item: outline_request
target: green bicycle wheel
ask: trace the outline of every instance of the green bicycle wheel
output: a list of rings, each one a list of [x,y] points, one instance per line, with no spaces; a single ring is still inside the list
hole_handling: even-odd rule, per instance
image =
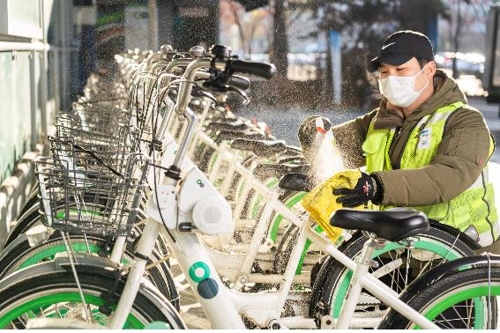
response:
[[[419,291],[417,295],[412,296],[408,304],[420,313],[443,329],[498,329],[498,303],[500,295],[500,268],[476,267],[455,272],[436,281],[423,290]],[[413,322],[391,309],[379,329],[415,329],[419,328]]]
[[[14,274],[25,274],[24,279],[5,279],[0,284],[0,328],[25,328],[30,318],[64,318],[81,320],[85,318],[87,322],[99,325],[104,325],[116,306],[116,301],[120,296],[125,282],[124,278],[119,279],[118,283],[109,268],[101,267],[77,267],[80,286],[80,290],[77,286],[72,272],[55,270],[41,274],[34,274],[29,270],[36,268],[32,266]],[[186,328],[174,307],[156,292],[141,287],[123,328],[136,329],[142,328],[149,323],[155,321],[165,322],[172,328]],[[51,262],[37,265],[53,265]]]
[[[11,245],[4,249],[0,256],[0,280],[15,271],[42,262],[53,260],[57,254],[66,252],[66,245],[60,234],[57,230],[47,241],[36,246],[30,246],[27,238],[21,238]],[[156,265],[152,265],[146,272],[146,276],[171,303],[178,309],[180,308],[179,296],[172,276],[166,262],[162,262],[161,255],[154,250],[152,260],[148,263],[156,262],[160,263]],[[71,248],[74,253],[89,253],[97,256],[108,257],[111,252],[112,243],[111,239],[100,238],[95,236],[69,235],[69,240]],[[127,249],[122,260],[123,265],[133,261],[133,249],[131,244],[127,244]]]
[[[440,264],[463,257],[474,255],[474,251],[456,237],[435,227],[431,226],[430,231],[420,234],[411,240],[411,244],[407,242],[389,242],[382,249],[375,251],[372,259],[378,264],[378,268],[372,267],[369,272],[376,276],[395,291],[399,293],[412,281],[421,274]],[[338,318],[343,304],[348,295],[349,285],[352,278],[353,272],[330,257],[322,267],[315,282],[311,299],[310,315],[316,318],[316,323],[320,325],[322,315],[329,314],[334,318]],[[388,307],[371,294],[364,290],[362,294],[362,301],[358,303],[356,315],[358,319],[367,318],[381,318]],[[343,245],[343,251],[349,258],[354,258],[359,255],[367,238],[358,234]]]

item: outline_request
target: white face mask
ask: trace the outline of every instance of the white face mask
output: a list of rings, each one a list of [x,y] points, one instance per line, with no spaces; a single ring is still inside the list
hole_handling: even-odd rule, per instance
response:
[[[378,80],[379,85],[379,89],[382,95],[387,98],[390,103],[396,106],[403,107],[407,107],[413,103],[422,93],[422,92],[427,86],[429,79],[426,83],[423,88],[419,90],[415,90],[414,86],[416,78],[423,70],[419,71],[420,72],[413,76],[397,76],[389,75],[388,77]]]

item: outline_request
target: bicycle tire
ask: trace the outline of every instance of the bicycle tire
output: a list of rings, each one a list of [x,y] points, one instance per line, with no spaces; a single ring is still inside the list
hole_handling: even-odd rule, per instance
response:
[[[288,226],[283,234],[282,239],[278,245],[276,251],[273,262],[273,274],[282,274],[285,272],[289,258],[291,254],[291,249],[293,249],[297,240],[299,228],[292,224]]]
[[[411,253],[401,244],[389,242],[381,249],[376,251],[373,258],[382,266],[389,263],[396,264],[400,261],[403,268],[404,259],[396,255],[399,251],[405,255],[412,256],[412,264],[405,266],[409,273],[417,273],[413,265],[421,262],[427,265],[432,265],[434,260],[440,263],[462,257],[474,255],[474,251],[455,236],[432,225],[429,231],[418,235],[418,239],[413,244],[414,248]],[[321,321],[319,317],[327,313],[337,319],[340,314],[341,307],[347,296],[349,283],[353,272],[332,258],[325,262],[318,273],[318,277],[314,283],[310,306],[310,316],[314,317],[319,327]],[[358,257],[367,239],[363,234],[357,233],[354,237],[344,244],[343,253],[352,258]],[[398,279],[406,274],[400,275],[398,269],[394,265],[393,274],[381,280],[391,285],[396,292],[400,293],[411,280],[392,280],[394,273]],[[385,309],[385,305],[374,297],[367,293],[374,304],[366,304],[366,310],[372,318],[376,312],[380,317]],[[370,268],[369,272],[373,273],[376,269]],[[419,255],[422,260],[418,260]]]
[[[55,270],[41,274],[30,274],[29,269],[38,267],[31,266],[27,269],[16,272],[15,274],[26,274],[25,278],[7,282],[4,280],[0,290],[0,328],[25,328],[27,319],[35,317],[67,317],[82,318],[79,309],[83,308],[79,291],[76,285],[72,271]],[[92,323],[103,325],[108,316],[99,310],[99,306],[105,304],[105,298],[110,290],[114,290],[110,306],[113,310],[125,284],[125,278],[121,277],[118,282],[108,267],[88,267],[84,266],[76,266],[81,288],[86,304],[91,307]],[[143,328],[147,324],[154,321],[166,322],[173,329],[185,329],[186,327],[180,316],[170,303],[153,290],[141,286],[126,322],[124,328]],[[53,265],[51,262],[38,265]]]
[[[5,242],[3,247],[6,247],[18,237],[23,234],[28,230],[38,224],[43,224],[42,220],[42,214],[40,214],[40,203],[39,201],[36,203],[21,216],[19,218],[14,225],[10,230],[8,234]],[[55,209],[64,209],[65,204],[61,201]]]
[[[38,190],[39,184],[37,180],[33,186],[33,187],[26,199],[24,204],[17,216],[21,216],[34,205],[40,200],[38,196],[39,188]]]
[[[22,215],[19,218],[9,231],[9,232],[4,243],[4,247],[8,246],[12,242],[18,237],[24,233],[30,228],[34,226],[38,223],[41,223],[41,216],[39,210],[39,203],[36,203]]]
[[[38,224],[43,224],[42,220],[42,215],[40,214],[40,210],[39,203],[36,203],[31,209],[18,219],[14,225],[10,230],[4,243],[4,247],[6,247],[11,243],[18,237],[23,234],[28,230]],[[142,212],[142,210],[139,210],[135,220],[139,221],[147,217]],[[54,210],[64,209],[64,203],[62,203]]]
[[[66,246],[60,232],[54,232],[47,241],[36,246],[31,247],[27,238],[18,241],[14,246],[6,248],[2,252],[0,258],[0,280],[15,271],[32,265],[44,261],[52,260],[56,254],[66,252]],[[153,266],[146,271],[147,277],[151,282],[172,304],[178,311],[180,307],[179,295],[172,276],[166,262],[162,262],[158,265]],[[112,244],[109,239],[92,236],[74,235],[70,235],[70,245],[75,253],[81,252],[85,253],[89,252],[95,255],[106,257],[110,254]],[[124,256],[124,263],[132,262],[134,252],[131,244],[127,244],[127,249]],[[153,251],[152,258],[154,258],[148,262],[161,261],[160,255]]]
[[[295,224],[290,224],[282,237],[280,243],[278,244],[273,262],[273,274],[284,274],[288,264],[291,255],[293,251],[299,235],[299,229]],[[312,287],[317,276],[317,272],[313,272],[317,264],[323,260],[325,254],[318,249],[314,249],[314,245],[311,240],[307,239],[305,243],[298,263],[296,268],[295,275],[309,274],[309,285],[306,287]]]
[[[411,298],[408,304],[440,327],[448,329],[498,329],[498,303],[496,297],[500,296],[500,268],[474,267],[447,275],[429,285]],[[415,324],[395,311],[390,309],[379,327],[381,329],[412,329],[419,328]],[[461,319],[462,314],[468,316]]]
[[[248,186],[246,177],[242,173],[238,172],[234,172],[232,176],[231,183],[229,186],[229,190],[225,200],[232,201],[242,200],[241,195],[243,191],[245,186]],[[241,162],[242,166],[249,170],[254,162],[258,157],[255,155],[251,154],[247,156]],[[248,197],[251,198],[252,194],[249,193]],[[251,188],[250,191],[255,191]]]

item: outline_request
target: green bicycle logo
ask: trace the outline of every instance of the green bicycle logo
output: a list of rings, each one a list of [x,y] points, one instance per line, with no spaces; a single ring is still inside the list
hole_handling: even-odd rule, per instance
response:
[[[216,281],[210,277],[210,268],[205,263],[201,262],[195,262],[189,269],[189,276],[194,282],[198,283],[197,291],[200,296],[206,299],[211,299],[217,295],[219,288]]]

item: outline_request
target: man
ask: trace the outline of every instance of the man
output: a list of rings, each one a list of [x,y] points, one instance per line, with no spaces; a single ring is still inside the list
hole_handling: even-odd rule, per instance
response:
[[[457,228],[477,241],[483,247],[492,244],[499,236],[498,218],[494,202],[493,187],[487,177],[487,163],[494,149],[494,141],[481,113],[467,104],[467,99],[454,80],[436,68],[431,41],[424,35],[415,31],[406,30],[393,33],[383,43],[379,55],[370,61],[368,67],[369,71],[378,73],[379,90],[383,97],[378,108],[363,116],[331,128],[338,148],[347,167],[360,167],[366,165],[366,170],[353,189],[342,188],[333,190],[344,207],[356,207],[370,202],[384,209],[395,206],[412,207],[426,213],[430,218]],[[316,115],[303,121],[299,129],[299,139],[306,155],[310,155],[314,148],[311,139]]]

